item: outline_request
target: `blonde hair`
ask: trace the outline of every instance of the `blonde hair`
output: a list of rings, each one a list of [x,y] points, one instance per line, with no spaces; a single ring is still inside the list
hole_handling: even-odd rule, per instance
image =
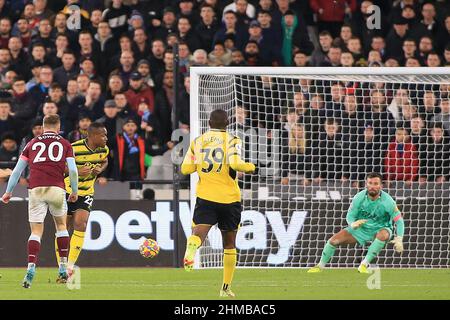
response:
[[[291,129],[289,133],[289,149],[291,153],[299,153],[304,154],[305,152],[306,144],[306,140],[304,136],[304,126],[303,125],[295,124]],[[303,133],[303,137],[298,137],[298,136],[299,131]]]

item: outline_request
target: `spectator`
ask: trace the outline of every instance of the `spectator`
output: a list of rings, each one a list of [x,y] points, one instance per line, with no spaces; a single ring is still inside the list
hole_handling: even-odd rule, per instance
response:
[[[34,35],[31,40],[31,46],[35,43],[39,43],[43,44],[46,50],[47,54],[51,53],[55,48],[54,42],[52,38],[51,39],[52,27],[50,21],[48,18],[46,18],[39,21],[38,34]]]
[[[145,177],[145,168],[144,164],[145,152],[145,141],[137,134],[138,128],[138,124],[134,118],[128,118],[122,128],[124,133],[116,134],[116,148],[114,149],[115,169],[115,179],[122,181],[142,181]]]
[[[341,55],[340,63],[342,67],[353,67],[354,65],[354,60],[353,56],[350,51],[349,53],[348,51],[346,52],[342,52]]]
[[[318,20],[318,24],[319,32],[326,30],[330,32],[334,38],[339,36],[339,32],[342,25],[344,21],[345,16],[350,14],[356,10],[356,0],[310,0],[310,4],[313,11],[317,14]]]
[[[133,72],[135,60],[132,51],[125,51],[121,53],[120,60],[120,67],[114,71],[113,72],[121,77],[122,81],[124,85],[124,88],[128,88],[129,84],[129,79],[132,72]]]
[[[283,32],[282,39],[283,39],[282,46],[282,53],[283,61],[284,65],[288,66],[292,65],[292,54],[294,49],[301,50],[307,54],[307,55],[311,54],[314,48],[312,43],[309,39],[309,37],[306,29],[301,28],[298,22],[298,19],[294,12],[290,10],[288,10],[283,17],[282,22],[282,28]],[[261,12],[257,15],[264,17],[265,20],[270,14],[266,12]],[[274,37],[276,37],[275,31],[272,31]]]
[[[331,48],[333,39],[331,35],[328,31],[323,31],[319,34],[319,38],[320,48],[315,49],[312,54],[310,60],[311,65],[314,66],[320,66],[326,61],[328,52]]]
[[[367,61],[364,54],[363,53],[360,39],[356,37],[352,37],[348,42],[347,49],[352,55],[354,60],[354,65],[357,66],[361,67],[363,66],[367,66]]]
[[[177,31],[177,28],[175,12],[171,7],[166,7],[165,9],[164,7],[162,22],[159,26],[155,27],[152,33],[154,35],[154,39],[166,39],[168,35],[168,34],[173,33]]]
[[[193,57],[192,66],[208,66],[210,63],[208,59],[208,54],[205,50],[201,49],[198,49],[193,53]]]
[[[420,150],[421,146],[426,144],[427,143],[426,138],[427,134],[427,130],[425,128],[425,123],[423,119],[419,116],[416,116],[411,119],[411,131],[410,129],[411,142],[415,145],[416,149],[416,150]]]
[[[320,66],[325,66],[336,67],[341,66],[341,58],[342,50],[339,46],[335,45],[331,46],[324,61],[322,62]]]
[[[10,52],[10,62],[12,69],[16,70],[20,75],[24,77],[28,77],[29,75],[28,57],[27,53],[23,49],[23,45],[19,37],[10,37],[8,44],[8,48]]]
[[[188,18],[192,26],[197,26],[200,20],[200,18],[198,12],[198,10],[194,10],[194,0],[180,0],[178,1],[179,7],[179,17],[184,17]]]
[[[400,123],[402,123],[403,127],[409,130],[411,127],[411,120],[418,115],[417,111],[417,107],[411,104],[411,103],[408,99],[403,105],[401,111],[401,116]]]
[[[394,57],[397,59],[401,58],[403,55],[402,45],[405,39],[409,36],[408,31],[408,21],[401,16],[395,18],[393,22],[393,26],[390,31],[386,38],[386,51],[387,49],[386,55],[389,57]]]
[[[358,129],[363,127],[363,116],[361,113],[361,109],[358,105],[358,101],[357,96],[350,94],[344,96],[343,102],[344,108],[340,115],[341,121],[343,139],[350,142],[354,142],[357,138],[359,133]],[[372,131],[374,129],[371,127]]]
[[[236,13],[237,21],[238,26],[239,26],[243,28],[249,27],[248,26],[251,20],[255,18],[255,7],[246,0],[234,0],[231,4],[225,7],[223,12],[224,14],[228,11],[230,10]]]
[[[231,61],[229,65],[232,66],[246,66],[247,64],[244,57],[243,53],[240,50],[236,49],[232,51],[231,56]]]
[[[0,161],[5,162],[17,162],[18,158],[18,149],[15,135],[7,132],[1,135],[0,157]]]
[[[422,184],[428,181],[432,182],[441,183],[445,182],[449,180],[450,166],[450,146],[449,139],[443,127],[440,123],[435,123],[429,130],[430,133],[426,143],[421,145],[420,152],[420,173],[419,182]]]
[[[281,185],[289,185],[289,178],[293,176],[301,176],[304,178],[306,169],[311,161],[309,158],[310,152],[304,126],[297,123],[292,123],[288,135],[287,141],[283,142],[283,146],[282,174]],[[295,115],[295,112],[290,114]]]
[[[144,84],[151,88],[155,88],[155,83],[153,79],[152,78],[150,64],[148,60],[144,59],[141,59],[137,64],[137,72],[138,72],[142,75]]]
[[[77,113],[83,113],[87,115],[92,121],[94,121],[102,117],[103,115],[104,99],[102,95],[102,87],[100,82],[94,80],[89,82],[88,88],[86,94],[84,98],[78,106]]]
[[[94,42],[93,37],[90,32],[85,30],[80,32],[78,40],[80,47],[78,59],[80,62],[83,58],[87,58],[91,59],[94,63],[100,70],[104,70],[105,67],[104,64],[106,61],[100,58],[100,50]]]
[[[116,105],[116,107],[118,111],[117,116],[119,119],[121,124],[123,125],[126,121],[127,119],[131,118],[135,119],[136,123],[138,123],[139,118],[137,114],[131,110],[131,109],[128,103],[125,95],[124,92],[118,92],[114,97],[114,101]],[[116,129],[116,133],[120,134],[121,132],[122,134],[122,127],[124,126],[117,126]]]
[[[108,23],[105,20],[99,23],[96,34],[95,33],[94,38],[95,46],[99,47],[101,53],[103,57],[113,57],[119,49],[119,46],[117,42],[114,38]]]
[[[343,142],[340,132],[340,126],[338,121],[329,117],[325,122],[324,127],[324,132],[320,133],[319,140],[317,141],[312,141],[311,150],[312,148],[312,176],[314,183],[319,184],[323,179],[332,180],[340,180],[338,179],[347,180],[348,178],[348,173],[344,172],[344,161],[349,161],[344,153],[349,151],[349,147],[346,142]]]
[[[104,11],[102,16],[102,20],[108,22],[112,32],[113,36],[118,39],[120,35],[128,31],[128,27],[127,22],[130,17],[131,13],[130,7],[123,5],[123,0],[112,0],[110,6]]]
[[[35,11],[35,17],[41,21],[44,19],[48,19],[54,15],[54,14],[51,10],[47,8],[47,0],[33,0],[34,7]]]
[[[179,102],[177,110],[177,118],[180,126],[181,126],[186,129],[189,129],[190,121],[190,77],[188,76],[184,78],[184,88],[179,95]]]
[[[223,24],[216,33],[214,37],[213,43],[224,42],[226,35],[230,34],[234,35],[235,43],[237,49],[243,50],[245,47],[248,40],[248,34],[247,29],[237,24],[237,17],[235,12],[231,11],[224,12],[223,20]]]
[[[407,129],[401,127],[396,129],[395,137],[388,147],[384,161],[385,178],[389,184],[392,181],[404,181],[409,185],[416,180],[419,170],[419,160],[416,148],[410,140]]]
[[[437,99],[434,92],[430,90],[428,90],[423,93],[423,96],[419,105],[419,115],[424,119],[426,123],[430,122],[434,116],[441,112],[437,104]]]
[[[365,180],[368,173],[373,172],[382,172],[382,162],[383,146],[381,142],[380,136],[375,135],[374,129],[370,124],[366,124],[364,128],[363,134],[359,134],[356,139],[351,142],[350,153],[350,159],[349,163],[351,170],[351,176],[352,186],[359,189]]]
[[[151,53],[151,49],[149,45],[148,44],[148,38],[147,34],[144,29],[143,27],[134,29],[133,45],[133,49],[135,60],[139,60],[147,58],[150,54]]]
[[[414,24],[412,28],[410,34],[418,43],[423,36],[429,36],[436,41],[437,39],[443,32],[441,24],[436,20],[436,12],[435,7],[433,3],[424,3],[422,6],[421,12],[423,19]],[[414,9],[412,6],[410,8]]]
[[[29,91],[34,100],[37,105],[41,105],[44,101],[46,97],[48,94],[48,90],[50,86],[53,81],[53,74],[52,69],[49,65],[45,65],[40,68],[38,84],[32,87]]]
[[[389,112],[386,112],[386,97],[381,91],[377,90],[371,90],[370,97],[369,106],[365,111],[365,120],[371,123],[374,129],[376,135],[381,137],[383,143],[387,143],[390,139],[393,129],[395,126],[395,120]]]
[[[63,53],[62,59],[62,66],[57,68],[53,72],[53,80],[59,84],[66,89],[68,80],[78,74],[80,70],[76,64],[76,58],[75,54],[71,51],[67,51]]]
[[[87,137],[87,132],[88,128],[92,122],[88,115],[83,113],[80,113],[78,120],[78,124],[76,129],[72,131],[67,135],[67,139],[72,143],[79,140],[84,139]]]
[[[213,7],[206,4],[202,4],[200,11],[201,20],[195,27],[195,33],[199,36],[201,44],[201,49],[202,49],[208,52],[211,51],[214,37],[215,34],[219,28],[218,22],[215,17],[215,13]]]
[[[221,66],[225,65],[226,66],[230,64],[231,62],[231,54],[226,51],[224,46],[222,42],[218,42],[214,44],[214,50],[208,55],[208,59],[211,63],[213,65],[217,66]]]
[[[153,90],[145,84],[142,75],[136,71],[131,74],[130,79],[130,85],[128,91],[124,92],[127,99],[132,111],[133,111],[142,117],[142,113],[138,111],[140,103],[145,102],[148,106],[148,110],[153,113],[155,106]]]
[[[11,22],[10,18],[6,17],[2,17],[0,20],[0,48],[5,49],[9,48],[8,47],[8,42],[11,36],[12,25]]]
[[[305,51],[298,51],[296,53],[295,51],[293,58],[294,66],[299,67],[303,67],[310,66],[309,62],[309,58]]]
[[[26,83],[22,77],[15,77],[12,88],[13,99],[11,104],[12,108],[11,112],[15,119],[17,119],[22,122],[27,131],[32,121],[36,116],[37,110],[37,106],[31,95],[26,91]]]
[[[155,129],[156,133],[161,139],[162,143],[164,144],[171,140],[172,128],[171,115],[171,111],[173,107],[173,98],[174,94],[173,81],[173,73],[170,71],[165,71],[163,77],[163,84],[161,90],[157,93],[155,97],[155,101],[154,118],[157,125]]]
[[[32,33],[31,30],[33,29],[26,18],[20,18],[16,23],[12,33],[12,35],[19,37],[22,42],[24,50],[24,51],[28,53],[31,42]]]
[[[425,66],[428,54],[434,50],[433,45],[433,43],[431,37],[427,36],[423,36],[420,40],[419,44],[419,48],[417,56],[421,65],[421,66]]]
[[[450,100],[447,98],[443,98],[440,102],[439,107],[441,111],[440,113],[436,115],[432,118],[432,122],[437,123],[442,123],[442,127],[448,132],[450,132]]]
[[[178,45],[179,68],[179,72],[180,72],[183,78],[187,76],[189,72],[189,68],[192,63],[192,56],[188,46],[184,41],[180,41]]]
[[[70,50],[69,41],[69,37],[65,34],[58,34],[56,35],[55,46],[55,50],[50,53],[54,58],[54,66],[59,68],[62,64],[62,59],[63,55],[66,51]]]
[[[19,142],[21,138],[20,131],[21,125],[15,118],[11,116],[11,103],[9,99],[5,98],[0,98],[0,136],[5,133],[13,134],[15,140]]]
[[[403,88],[398,88],[395,92],[394,98],[392,100],[387,109],[391,114],[393,118],[397,121],[401,119],[402,106],[409,102],[408,90]]]
[[[426,64],[426,66],[431,67],[437,67],[441,66],[441,59],[439,55],[435,52],[430,52],[427,57]]]
[[[277,47],[277,42],[274,42],[273,39],[268,38],[264,37],[262,33],[262,29],[258,21],[255,20],[250,23],[249,30],[249,41],[254,41],[258,44],[259,50],[259,54],[261,61],[262,65],[267,66],[276,66],[281,64],[281,47]]]
[[[18,150],[18,154],[20,155],[28,143],[30,141],[34,138],[42,134],[43,132],[43,128],[42,124],[43,120],[42,118],[36,118],[30,126],[32,130],[28,130],[27,134],[22,140],[19,146]],[[28,179],[29,175],[29,167],[27,166],[22,175],[23,179]]]

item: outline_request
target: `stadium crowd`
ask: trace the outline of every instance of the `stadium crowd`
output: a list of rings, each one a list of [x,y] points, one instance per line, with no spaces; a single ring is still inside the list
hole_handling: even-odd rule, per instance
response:
[[[171,139],[171,110],[174,102],[173,45],[178,42],[181,78],[178,109],[179,128],[189,131],[189,66],[196,66],[408,66],[450,66],[450,2],[443,0],[428,1],[412,0],[188,0],[22,0],[10,1],[0,0],[0,134],[1,140],[0,161],[15,161],[28,140],[42,132],[41,119],[46,114],[59,114],[62,120],[62,135],[72,142],[85,137],[87,128],[93,120],[104,123],[108,131],[108,144],[111,150],[110,166],[99,181],[144,179],[152,174],[145,169],[158,164],[157,158],[167,157],[174,145]],[[386,174],[390,180],[449,179],[449,153],[447,132],[450,128],[449,86],[410,90],[406,87],[365,87],[361,84],[336,82],[314,86],[297,84],[295,94],[284,99],[290,103],[274,111],[273,123],[281,122],[288,140],[284,147],[283,184],[291,171],[311,172],[305,180],[316,181],[333,178],[358,180],[365,171],[377,171],[378,166],[388,168]],[[264,111],[253,109],[265,104],[247,103],[242,110],[244,121],[255,127],[264,127],[268,123],[258,118]],[[372,18],[368,8],[372,3],[381,9],[380,28],[371,28]],[[80,7],[80,26],[74,26],[71,5]],[[382,158],[386,157],[380,164],[358,163],[370,158]],[[255,81],[255,91],[265,86],[264,81]],[[357,165],[360,171],[350,173],[349,165]],[[409,172],[396,172],[399,167],[411,168]],[[6,178],[11,170],[1,170],[1,177]],[[410,164],[400,165],[399,154]],[[311,91],[310,87],[323,87],[323,91]],[[315,163],[307,171],[303,163]],[[418,165],[432,160],[434,165]],[[331,161],[331,156],[346,160]],[[265,92],[255,95],[264,99]],[[367,152],[380,153],[369,157]]]

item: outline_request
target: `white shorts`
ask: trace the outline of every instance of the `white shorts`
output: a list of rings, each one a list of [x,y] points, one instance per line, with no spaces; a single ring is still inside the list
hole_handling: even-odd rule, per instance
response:
[[[43,223],[46,216],[48,210],[52,216],[58,217],[66,215],[67,213],[66,191],[60,187],[52,186],[48,186],[44,187],[36,187],[29,190],[29,222],[38,223]]]

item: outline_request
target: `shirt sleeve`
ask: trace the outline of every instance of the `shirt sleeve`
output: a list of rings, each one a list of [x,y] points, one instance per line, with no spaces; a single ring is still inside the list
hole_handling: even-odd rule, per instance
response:
[[[67,149],[66,158],[73,158],[75,157],[74,154],[73,148],[71,144],[69,143],[67,143]]]
[[[240,138],[236,137],[232,138],[228,147],[227,154],[228,161],[231,168],[236,171],[245,172],[253,172],[255,169],[255,165],[251,163],[246,163],[246,162],[242,160],[241,156],[242,152],[242,142]]]
[[[181,172],[184,176],[185,175],[191,174],[195,172],[197,168],[196,163],[194,144],[195,141],[192,141],[188,150],[184,158],[183,162],[181,166]]]
[[[350,206],[347,213],[346,220],[348,224],[349,225],[358,220],[359,210],[363,198],[362,193],[359,193],[353,198]]]
[[[28,142],[22,152],[19,158],[27,162],[28,162],[29,158],[29,148],[30,142]]]

